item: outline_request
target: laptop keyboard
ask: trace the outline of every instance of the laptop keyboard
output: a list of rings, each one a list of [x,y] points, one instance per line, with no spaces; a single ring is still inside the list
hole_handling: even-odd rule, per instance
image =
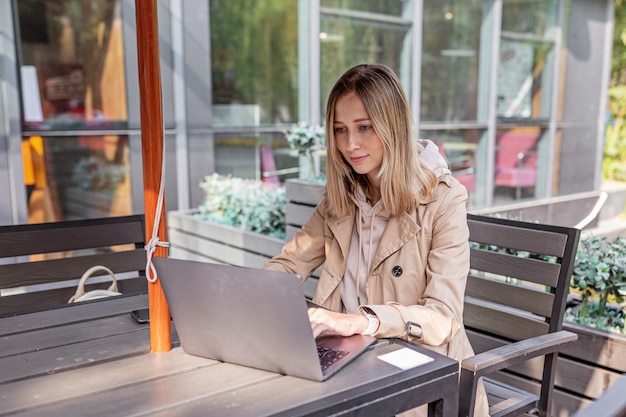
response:
[[[320,361],[321,366],[323,371],[336,362],[347,355],[349,353],[346,351],[318,346],[318,354]]]

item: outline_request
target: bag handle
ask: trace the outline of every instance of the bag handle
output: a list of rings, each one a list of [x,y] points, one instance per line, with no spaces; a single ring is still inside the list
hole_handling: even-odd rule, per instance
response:
[[[72,303],[73,301],[82,297],[85,293],[85,286],[86,280],[92,276],[96,272],[101,271],[105,271],[111,276],[113,283],[109,286],[108,291],[118,292],[117,281],[114,273],[108,268],[99,264],[88,269],[81,277],[79,281],[75,295],[71,297],[68,303]]]

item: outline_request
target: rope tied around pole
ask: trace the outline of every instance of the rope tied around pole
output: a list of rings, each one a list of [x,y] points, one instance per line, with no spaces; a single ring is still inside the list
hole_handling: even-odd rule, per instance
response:
[[[159,188],[159,193],[153,226],[152,237],[144,247],[147,253],[146,256],[147,260],[146,265],[146,277],[148,282],[153,283],[157,281],[157,272],[152,260],[154,254],[158,246],[168,248],[170,245],[169,241],[161,242],[158,236],[158,231],[161,219],[162,207],[163,207],[165,174],[165,159],[162,153],[161,158],[161,174]]]

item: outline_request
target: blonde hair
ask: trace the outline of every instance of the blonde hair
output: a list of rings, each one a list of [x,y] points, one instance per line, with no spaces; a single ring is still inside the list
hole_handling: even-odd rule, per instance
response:
[[[412,119],[409,105],[400,82],[391,68],[382,64],[363,64],[354,67],[345,72],[334,85],[328,97],[326,111],[327,163],[327,179],[326,192],[331,212],[337,215],[346,215],[354,205],[352,198],[356,191],[357,184],[361,186],[367,197],[373,195],[372,187],[366,175],[356,173],[338,150],[333,128],[335,107],[338,100],[347,94],[353,92],[361,99],[370,118],[374,130],[383,143],[384,151],[383,161],[379,172],[380,182],[380,198],[385,209],[393,216],[414,208],[422,198],[429,196],[437,183],[435,174],[419,161],[417,143],[414,137]]]

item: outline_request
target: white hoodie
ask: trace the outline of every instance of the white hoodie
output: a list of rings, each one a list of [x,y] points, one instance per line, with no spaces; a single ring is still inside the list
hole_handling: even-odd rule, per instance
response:
[[[341,296],[345,312],[356,312],[360,306],[368,303],[365,287],[371,268],[371,262],[377,250],[379,241],[386,227],[390,214],[384,209],[380,200],[373,206],[368,202],[362,190],[358,187],[354,200],[357,207],[356,220],[354,224],[348,256],[346,262],[346,268],[342,282]],[[440,153],[437,145],[429,139],[418,139],[419,159],[439,177],[450,173],[447,161]]]

